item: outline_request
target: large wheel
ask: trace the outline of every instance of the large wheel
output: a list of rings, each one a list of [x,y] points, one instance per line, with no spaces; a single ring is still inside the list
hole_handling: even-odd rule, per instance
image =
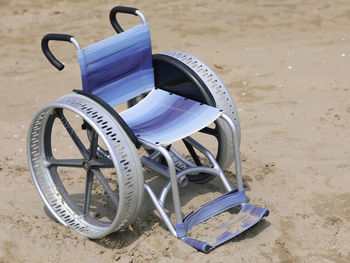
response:
[[[238,114],[234,103],[228,91],[217,75],[206,65],[201,61],[193,56],[181,51],[168,51],[161,54],[153,56],[153,62],[155,73],[156,87],[190,98],[220,109],[232,119],[237,129],[240,143],[240,126]],[[204,146],[211,150],[214,154],[218,163],[223,170],[229,167],[232,163],[234,159],[232,137],[231,130],[227,123],[219,118],[212,127],[208,127],[200,131],[200,136],[194,135],[196,140]],[[179,150],[176,150],[178,146],[174,145],[169,149],[179,171],[190,166],[198,165],[202,165],[201,161],[196,152],[190,145],[185,145],[188,152],[194,162],[189,162],[185,156],[181,155]],[[199,183],[203,183],[214,177],[208,174],[200,173],[188,175],[188,179],[193,182]]]
[[[90,238],[100,238],[130,224],[135,220],[141,205],[144,191],[142,167],[135,147],[116,120],[102,107],[92,100],[81,95],[74,94],[61,97],[55,102],[45,106],[37,112],[32,121],[28,133],[27,154],[32,176],[38,191],[46,206],[54,217],[62,224],[72,227],[82,234]],[[99,155],[99,146],[108,150],[108,156]],[[90,136],[80,128],[82,124],[89,126]]]

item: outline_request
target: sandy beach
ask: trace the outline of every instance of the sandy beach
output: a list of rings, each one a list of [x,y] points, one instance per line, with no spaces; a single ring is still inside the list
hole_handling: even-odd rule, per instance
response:
[[[0,0],[0,30],[1,34],[0,63],[0,180],[0,262],[235,262],[350,262],[350,52],[350,1],[226,0],[211,1],[187,0],[168,1],[54,0]],[[41,52],[40,42],[45,33],[70,33],[84,46],[116,34],[108,21],[109,10],[116,5],[132,6],[141,10],[148,19],[151,31],[153,54],[169,50],[181,50],[196,56],[212,68],[226,85],[239,111],[242,137],[241,150],[244,179],[250,203],[268,208],[270,212],[269,218],[208,254],[198,252],[170,234],[148,198],[140,218],[129,228],[100,240],[90,240],[67,227],[62,226],[49,218],[33,183],[26,159],[26,143],[27,129],[34,114],[40,107],[75,89],[81,89],[80,73],[73,46],[66,43],[53,43],[52,48],[67,67],[61,72],[52,67]],[[186,200],[195,193],[195,199],[184,204],[184,211],[188,211],[219,194],[215,179],[207,185],[192,185],[183,193]],[[133,16],[122,16],[122,24],[130,27],[139,21]],[[227,173],[231,175],[235,168],[232,164]]]

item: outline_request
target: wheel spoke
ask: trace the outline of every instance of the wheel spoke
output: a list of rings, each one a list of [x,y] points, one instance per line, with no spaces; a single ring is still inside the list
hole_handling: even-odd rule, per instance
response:
[[[96,168],[114,168],[114,164],[113,164],[112,160],[108,159],[94,159],[89,162],[91,166],[91,167]]]
[[[84,215],[88,215],[89,213],[89,211],[91,196],[93,182],[94,174],[90,169],[88,172],[87,170],[86,177],[85,189],[84,198],[84,202],[83,211]]]
[[[107,193],[109,197],[112,201],[116,208],[118,208],[119,203],[118,198],[115,194],[115,191],[112,190],[107,181],[100,170],[98,169],[92,169],[93,172],[97,179],[101,184]]]
[[[48,167],[76,167],[80,168],[83,167],[83,159],[56,159],[52,157],[48,159]]]
[[[184,140],[182,140],[190,154],[197,166],[203,166],[197,154],[191,144]]]
[[[62,195],[63,198],[66,203],[71,207],[79,214],[80,214],[83,212],[81,207],[78,205],[77,205],[75,200],[73,200],[69,193],[67,191],[65,187],[62,182],[57,170],[57,167],[53,167],[55,166],[51,167],[50,168],[50,172],[52,180],[53,180],[57,190],[55,190],[56,192],[58,191],[60,195]]]
[[[91,160],[96,157],[97,152],[98,140],[98,135],[95,130],[92,130],[91,138],[90,143],[90,149],[89,156],[89,160]]]
[[[56,114],[57,116],[61,121],[63,125],[72,139],[75,144],[82,155],[86,158],[89,156],[88,152],[78,136],[77,135],[67,120],[64,115],[62,109],[56,109]]]

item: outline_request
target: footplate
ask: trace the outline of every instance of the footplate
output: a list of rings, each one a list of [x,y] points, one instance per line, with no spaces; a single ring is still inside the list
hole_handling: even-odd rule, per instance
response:
[[[248,229],[267,216],[268,216],[269,212],[267,209],[255,206],[248,203],[245,203],[246,199],[244,190],[239,191],[235,189],[201,206],[198,210],[187,215],[183,220],[183,224],[177,224],[176,228],[177,236],[185,242],[200,251],[207,253],[214,249],[216,247],[238,235]],[[241,209],[238,214],[232,215],[229,222],[223,224],[214,230],[215,236],[208,238],[209,241],[204,242],[190,237],[186,237],[187,233],[195,226],[235,206],[241,206]]]

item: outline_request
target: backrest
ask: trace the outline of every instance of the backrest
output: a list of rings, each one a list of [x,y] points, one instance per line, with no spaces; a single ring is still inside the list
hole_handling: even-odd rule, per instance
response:
[[[95,43],[77,51],[78,58],[81,71],[83,90],[93,94],[99,97],[113,107],[152,89],[154,86],[154,77],[152,63],[152,56],[150,36],[148,24],[141,24],[107,39]]]

